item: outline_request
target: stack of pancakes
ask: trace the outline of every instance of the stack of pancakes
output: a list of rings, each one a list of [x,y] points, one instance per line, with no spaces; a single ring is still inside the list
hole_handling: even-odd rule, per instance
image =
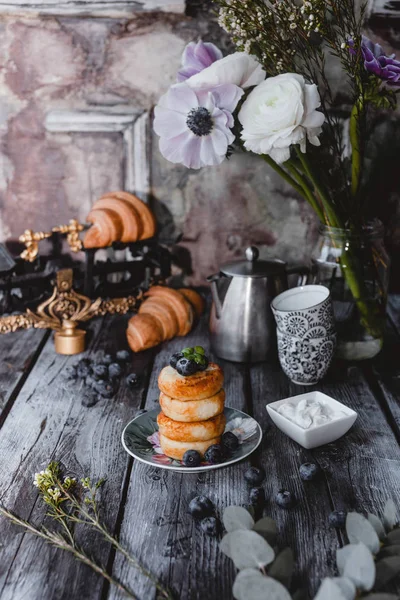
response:
[[[224,380],[223,373],[220,367],[211,362],[206,369],[189,376],[183,376],[170,366],[165,367],[160,373],[158,381],[160,392],[160,403],[162,410],[157,419],[160,437],[160,444],[164,454],[174,459],[181,460],[187,450],[197,450],[202,456],[211,445],[219,443],[225,428],[226,422],[224,411],[225,392],[222,388]]]

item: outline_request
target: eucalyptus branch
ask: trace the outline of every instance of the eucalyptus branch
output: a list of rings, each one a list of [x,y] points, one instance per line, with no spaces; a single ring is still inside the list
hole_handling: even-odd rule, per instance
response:
[[[123,584],[108,574],[106,570],[91,559],[75,542],[65,538],[58,532],[51,531],[45,528],[38,528],[14,514],[0,505],[0,514],[5,517],[13,523],[22,527],[28,532],[40,538],[49,544],[61,550],[71,553],[77,559],[84,563],[118,589],[134,600],[138,600],[137,596]]]

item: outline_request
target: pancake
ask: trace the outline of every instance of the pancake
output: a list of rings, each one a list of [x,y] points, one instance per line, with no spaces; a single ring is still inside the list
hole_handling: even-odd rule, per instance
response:
[[[225,396],[224,390],[220,390],[218,393],[211,397],[200,400],[183,401],[171,398],[162,392],[160,394],[160,405],[164,414],[175,421],[184,422],[195,422],[210,419],[223,412],[224,408]]]
[[[226,419],[224,414],[220,414],[213,418],[208,420],[196,422],[181,422],[175,421],[166,416],[163,412],[160,412],[157,418],[160,433],[172,440],[187,442],[206,441],[221,436],[224,431],[226,423]]]
[[[223,371],[216,363],[210,363],[205,371],[201,371],[189,376],[181,376],[175,369],[170,366],[164,367],[160,373],[158,380],[159,390],[171,398],[184,401],[189,400],[199,400],[212,397],[222,389],[224,380]]]
[[[159,436],[161,449],[165,455],[176,460],[182,460],[184,455],[187,450],[197,450],[202,456],[210,446],[216,444],[220,443],[220,436],[207,441],[193,442],[181,442],[174,440],[172,440],[160,434]]]

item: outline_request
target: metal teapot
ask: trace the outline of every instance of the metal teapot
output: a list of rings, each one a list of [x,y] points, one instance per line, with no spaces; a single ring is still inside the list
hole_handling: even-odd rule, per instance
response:
[[[259,250],[253,246],[246,249],[246,259],[222,266],[219,273],[211,275],[207,279],[211,284],[213,301],[209,323],[212,348],[216,355],[227,360],[237,362],[255,362],[267,360],[276,343],[276,328],[270,306],[271,300],[277,295],[288,288],[288,275],[297,273],[299,277],[297,285],[305,285],[310,270],[304,266],[288,268],[286,262],[279,260],[259,260]]]

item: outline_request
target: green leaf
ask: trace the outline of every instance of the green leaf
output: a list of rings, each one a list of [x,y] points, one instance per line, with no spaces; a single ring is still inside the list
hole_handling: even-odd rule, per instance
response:
[[[247,510],[242,507],[238,506],[229,506],[224,510],[223,517],[223,523],[225,528],[228,533],[238,530],[251,530],[254,525],[254,519]]]
[[[236,600],[291,600],[291,597],[285,587],[277,581],[269,577],[263,575],[256,569],[249,568],[241,571],[236,577],[233,588],[233,595]]]
[[[394,529],[387,534],[387,539],[390,544],[400,544],[400,530],[399,528],[395,528],[397,529]]]
[[[346,597],[342,593],[340,588],[332,578],[325,578],[322,582],[320,587],[314,600],[346,600]]]
[[[199,346],[195,346],[194,351],[198,354],[205,355],[205,351],[203,347]]]
[[[383,520],[386,530],[389,531],[393,529],[399,522],[397,513],[397,509],[392,499],[388,499],[385,505],[384,509]]]
[[[380,540],[383,540],[386,536],[386,534],[384,526],[382,522],[376,515],[369,513],[368,514],[368,520],[371,524],[375,530]]]
[[[374,584],[375,578],[375,563],[372,555],[369,549],[362,543],[349,545],[337,550],[337,562],[339,573],[353,582],[357,588],[366,591],[371,590]]]
[[[294,560],[293,551],[289,548],[284,548],[278,555],[270,567],[268,571],[268,575],[281,583],[289,590],[290,586],[294,568]]]
[[[376,573],[375,588],[379,589],[383,587],[393,579],[400,573],[400,556],[391,556],[379,560],[376,564]]]
[[[346,530],[350,543],[362,542],[374,555],[380,550],[380,542],[377,534],[374,528],[368,520],[359,513],[352,512],[347,514],[346,523]]]
[[[274,545],[277,537],[278,532],[276,523],[272,518],[268,517],[264,517],[256,522],[252,529],[261,535],[266,539],[269,544]]]
[[[237,569],[241,570],[248,568],[262,568],[269,564],[274,560],[275,556],[274,550],[260,535],[253,531],[239,530],[229,533],[229,553]]]

